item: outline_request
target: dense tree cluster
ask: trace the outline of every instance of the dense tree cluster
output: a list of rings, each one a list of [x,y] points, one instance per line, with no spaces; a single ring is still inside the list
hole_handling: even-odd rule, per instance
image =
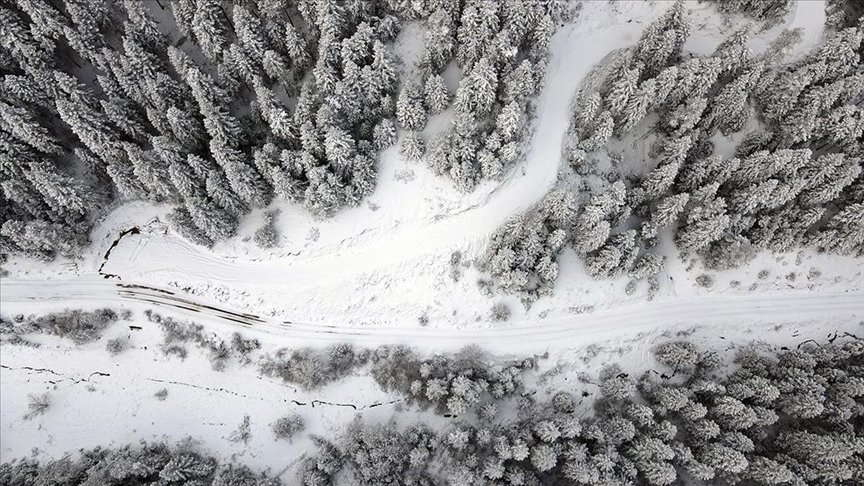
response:
[[[778,22],[793,9],[794,3],[792,0],[714,0],[720,11],[728,13],[741,13],[762,21]]]
[[[264,375],[279,378],[288,383],[295,384],[307,389],[315,389],[357,373],[358,369],[368,365],[372,377],[383,390],[396,392],[424,408],[431,407],[436,413],[457,416],[479,407],[484,400],[493,399],[498,400],[515,395],[523,389],[523,374],[534,367],[533,359],[505,364],[490,365],[488,356],[473,347],[468,347],[457,353],[423,358],[414,349],[404,346],[380,346],[374,349],[357,350],[349,344],[343,343],[322,350],[313,348],[285,349],[263,356],[259,361],[259,368]]]
[[[353,346],[346,343],[341,343],[322,350],[309,347],[300,348],[292,350],[285,348],[279,349],[274,353],[263,356],[259,361],[259,368],[263,375],[279,378],[288,383],[295,384],[307,389],[314,389],[343,378],[352,373],[357,367],[367,364],[370,358],[370,350],[356,352]]]
[[[252,208],[266,206],[274,195],[301,203],[315,214],[326,215],[344,206],[357,204],[375,186],[375,160],[380,149],[394,142],[396,114],[404,112],[404,103],[396,103],[397,67],[389,49],[405,18],[417,18],[417,8],[438,12],[441,30],[453,29],[452,49],[485,52],[485,35],[466,26],[463,40],[454,37],[460,1],[410,2],[344,2],[333,0],[270,1],[176,0],[141,2],[132,0],[56,1],[15,0],[0,7],[0,167],[2,194],[0,221],[0,251],[49,258],[56,254],[72,256],[85,243],[91,222],[115,199],[146,199],[175,206],[169,218],[175,229],[196,243],[211,244],[235,234],[239,218]],[[513,27],[501,41],[523,42]],[[446,65],[453,51],[434,55]],[[540,34],[532,23],[524,29],[536,38]],[[431,93],[434,107],[446,103]],[[485,24],[474,9],[475,23]],[[487,0],[494,9],[505,8]]]
[[[851,485],[864,481],[864,341],[848,333],[825,344],[807,340],[794,348],[773,348],[763,345],[735,346],[734,360],[726,360],[721,349],[702,349],[687,341],[667,341],[652,349],[657,365],[639,374],[628,374],[615,364],[602,370],[597,380],[586,377],[583,385],[598,390],[593,394],[567,389],[548,394],[547,400],[537,401],[537,390],[522,385],[520,371],[533,368],[531,360],[493,368],[478,351],[470,349],[443,357],[420,359],[403,347],[383,347],[368,354],[375,380],[441,412],[458,415],[458,419],[436,430],[413,418],[409,426],[398,420],[375,424],[358,417],[342,436],[330,441],[312,435],[318,452],[304,460],[299,472],[300,484],[321,486],[330,484],[391,485],[510,485],[571,484],[575,485],[642,484],[661,486],[670,484]],[[0,483],[12,485],[49,484],[282,484],[241,467],[223,466],[184,443],[173,446],[143,443],[118,449],[95,449],[54,461],[18,460],[0,465]],[[276,438],[290,438],[303,429],[303,419],[294,413],[271,424]],[[451,409],[455,398],[475,407],[472,415]],[[50,407],[50,397],[33,397],[31,411]],[[584,414],[583,400],[592,406],[593,413]],[[248,431],[248,415],[240,429]]]
[[[857,24],[864,15],[864,4],[855,0],[827,0],[825,5],[826,21],[826,25],[839,29],[851,27]]]
[[[476,408],[485,400],[490,399],[500,400],[522,391],[523,373],[535,367],[532,359],[500,365],[488,365],[488,357],[478,349],[470,346],[453,355],[437,355],[431,358],[420,358],[408,347],[380,347],[375,352],[376,359],[372,369],[372,374],[378,384],[385,390],[396,391],[407,397],[409,402],[418,403],[422,408],[431,407],[438,413],[456,417]]]
[[[862,28],[858,25],[830,34],[819,48],[794,63],[780,62],[796,40],[795,32],[782,33],[764,53],[754,57],[747,47],[747,31],[736,32],[718,46],[713,54],[704,57],[683,55],[681,50],[689,32],[686,10],[680,1],[646,29],[637,45],[610,61],[602,84],[579,91],[565,153],[592,196],[575,195],[577,209],[571,211],[571,204],[557,204],[568,217],[564,226],[544,224],[547,202],[509,223],[492,240],[490,252],[491,271],[503,289],[531,295],[538,282],[547,289],[555,279],[548,262],[555,260],[555,252],[567,243],[584,259],[588,273],[597,278],[627,275],[636,281],[661,271],[666,256],[651,251],[661,230],[671,231],[680,251],[700,255],[708,267],[723,268],[745,264],[757,251],[788,251],[801,246],[842,254],[859,255],[864,251],[864,182],[861,141],[864,136],[860,104],[864,96]],[[598,161],[610,159],[610,143],[634,142],[637,125],[656,137],[643,173],[636,176],[605,167]],[[733,156],[715,153],[716,140],[749,129]],[[536,243],[561,230],[553,245]],[[551,193],[555,201],[568,200],[558,192]]]
[[[222,486],[233,485],[279,486],[283,483],[277,479],[254,473],[248,467],[229,464],[220,464],[215,458],[200,454],[190,444],[183,442],[171,445],[163,443],[143,443],[115,449],[98,448],[80,451],[75,460],[70,456],[41,463],[32,459],[22,459],[0,464],[0,484],[12,486],[25,486],[41,484],[124,486],[129,485],[175,485],[188,484]]]
[[[488,268],[498,284],[505,291],[522,295],[524,300],[531,302],[541,295],[549,294],[558,275],[557,253],[566,245],[568,238],[568,231],[574,224],[577,209],[574,197],[565,191],[556,190],[547,195],[538,207],[533,211],[511,218],[492,236],[484,263]]]
[[[536,404],[527,399],[519,418],[511,415],[474,425],[462,422],[436,434],[420,424],[401,430],[394,424],[354,424],[340,441],[333,443],[317,438],[322,455],[308,459],[300,476],[305,485],[340,484],[335,475],[347,467],[360,484],[466,485],[609,484],[805,484],[859,484],[864,476],[864,433],[861,428],[864,399],[864,346],[859,339],[825,345],[805,345],[796,350],[761,350],[744,347],[729,370],[721,368],[722,362],[713,351],[701,351],[688,342],[669,342],[655,349],[656,359],[669,370],[661,374],[648,372],[635,379],[615,368],[603,370],[599,397],[594,403],[594,415],[580,419],[574,414],[572,396],[562,391],[549,402]]]
[[[500,176],[504,169],[519,157],[530,101],[543,84],[548,46],[554,27],[554,19],[567,3],[552,0],[531,2],[508,0],[440,0],[401,3],[410,4],[408,18],[422,20],[427,32],[419,73],[402,86],[396,102],[396,116],[400,127],[408,131],[401,143],[401,152],[406,158],[422,159],[437,173],[448,174],[461,189],[470,191],[480,179]],[[453,113],[451,125],[427,140],[421,133],[429,117],[452,107]],[[444,78],[445,72],[454,61],[462,75],[454,94],[450,92]]]

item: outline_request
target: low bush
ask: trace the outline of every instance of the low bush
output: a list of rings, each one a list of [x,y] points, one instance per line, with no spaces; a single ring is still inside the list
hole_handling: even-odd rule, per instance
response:
[[[299,414],[293,413],[278,419],[270,426],[276,439],[290,439],[303,430],[305,426],[303,418]]]
[[[21,317],[13,322],[0,317],[0,333],[18,335],[33,333],[43,333],[70,339],[77,344],[83,344],[94,341],[100,337],[102,332],[106,328],[118,320],[118,314],[113,310],[104,308],[91,311],[73,310],[51,313],[40,316]]]

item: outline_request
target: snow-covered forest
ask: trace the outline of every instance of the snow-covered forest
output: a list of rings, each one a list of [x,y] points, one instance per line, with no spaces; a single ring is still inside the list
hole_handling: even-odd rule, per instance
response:
[[[506,358],[470,346],[454,353],[432,355],[404,346],[357,347],[343,342],[323,349],[277,349],[236,332],[226,341],[197,325],[148,312],[143,322],[130,314],[101,309],[21,318],[0,323],[5,345],[38,351],[58,344],[52,333],[78,347],[114,333],[104,346],[87,346],[72,353],[86,353],[92,366],[141,352],[142,337],[117,329],[117,321],[158,323],[163,339],[157,353],[193,369],[196,353],[218,374],[247,373],[251,366],[276,383],[276,398],[287,393],[284,383],[305,391],[290,400],[302,413],[284,414],[284,406],[256,408],[231,429],[225,440],[246,450],[257,440],[257,451],[269,458],[288,455],[291,475],[271,464],[266,472],[255,472],[240,460],[220,461],[193,439],[148,438],[148,442],[85,450],[53,460],[14,459],[0,465],[1,484],[185,484],[194,480],[206,484],[357,484],[502,484],[636,484],[665,485],[683,481],[693,484],[856,484],[864,475],[860,424],[864,394],[864,341],[848,331],[814,339],[791,337],[783,324],[760,330],[769,342],[747,342],[742,335],[721,345],[708,330],[690,327],[676,338],[635,336],[630,345],[615,349],[621,340],[582,350],[570,365],[554,364],[549,354]],[[394,399],[372,405],[390,408],[391,416],[360,411],[338,434],[304,436],[308,427],[315,431],[328,414],[317,410],[340,406],[363,410],[357,405],[315,399],[307,412],[304,394],[326,394],[327,387],[345,394],[347,384],[368,378]],[[4,398],[4,406],[26,411],[18,420],[23,428],[34,422],[54,423],[76,397],[66,386],[21,400]],[[158,390],[148,401],[160,407],[175,402],[174,392],[191,397],[182,386],[187,373],[174,371],[172,380],[143,387]],[[87,376],[88,389],[74,392],[96,394],[110,384],[108,372]],[[52,384],[74,378],[62,372],[71,361],[51,363]],[[616,361],[616,355],[631,359],[646,352],[651,361]],[[128,374],[127,385],[144,385],[140,375]],[[295,449],[300,442],[310,448],[304,455]],[[250,408],[220,413],[231,417]],[[234,387],[230,379],[221,386]]]
[[[344,206],[357,206],[375,185],[377,153],[397,141],[396,125],[407,131],[400,148],[406,158],[423,158],[438,172],[449,174],[459,186],[469,190],[480,177],[495,177],[519,155],[519,143],[529,102],[540,86],[557,2],[403,2],[267,1],[224,4],[218,0],[112,1],[33,1],[3,7],[3,218],[1,251],[35,256],[74,255],[85,244],[92,221],[116,200],[142,199],[174,205],[169,217],[175,231],[203,246],[234,236],[240,219],[252,208],[266,206],[274,196],[299,203],[316,215],[328,215]],[[401,81],[391,46],[405,22],[420,22],[428,31],[419,68]],[[428,116],[451,108],[455,110],[452,128],[438,134],[427,145],[421,132]],[[442,76],[450,64],[463,74],[453,94]]]
[[[864,5],[850,0],[0,0],[0,485],[336,485],[477,486],[734,484],[749,485],[858,485],[864,478]]]
[[[646,28],[636,45],[608,60],[592,85],[582,87],[576,97],[563,155],[581,177],[575,186],[552,190],[534,210],[508,221],[490,243],[490,270],[503,289],[523,293],[528,300],[550,290],[557,276],[556,254],[568,243],[584,261],[589,274],[597,279],[626,275],[635,281],[654,278],[670,256],[655,250],[659,231],[671,227],[676,248],[683,254],[698,254],[708,268],[720,269],[744,265],[759,251],[785,252],[806,246],[825,252],[864,256],[864,180],[862,176],[861,141],[864,131],[860,104],[864,95],[861,58],[863,34],[860,23],[829,34],[822,45],[791,63],[784,60],[801,35],[795,30],[784,31],[758,56],[747,46],[750,26],[733,32],[708,56],[684,56],[681,49],[692,29],[683,5],[679,2]],[[646,165],[620,160],[620,146],[628,144],[648,146]]]

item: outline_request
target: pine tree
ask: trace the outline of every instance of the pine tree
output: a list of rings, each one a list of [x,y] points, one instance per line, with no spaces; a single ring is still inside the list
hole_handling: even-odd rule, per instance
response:
[[[247,54],[259,64],[263,63],[263,57],[265,52],[268,48],[268,44],[264,35],[264,29],[258,17],[254,15],[241,5],[233,5],[233,26],[237,38]]]
[[[252,166],[247,162],[244,153],[215,139],[210,142],[210,151],[217,163],[222,167],[233,190],[243,201],[253,207],[262,207],[266,205],[268,200],[266,183]],[[190,214],[195,215],[190,208]],[[213,238],[218,240],[221,238]]]
[[[105,114],[110,121],[128,136],[139,143],[143,143],[148,140],[150,135],[146,123],[136,109],[133,104],[121,98],[112,97],[107,100],[99,100]]]
[[[255,92],[261,108],[262,115],[269,125],[273,133],[281,139],[291,142],[298,140],[297,130],[291,116],[285,108],[279,102],[273,93],[257,78],[255,81]]]
[[[206,191],[212,201],[219,205],[234,217],[239,218],[248,212],[248,207],[244,203],[232,190],[224,174],[215,169],[211,169],[207,176],[205,184]]]
[[[505,143],[516,139],[522,128],[522,121],[523,115],[520,106],[515,102],[511,102],[503,107],[498,116],[496,122],[496,131],[500,133]]]
[[[594,127],[589,137],[579,142],[577,148],[585,152],[591,152],[600,150],[604,148],[614,133],[615,122],[610,111],[604,110],[598,115],[596,120],[593,119]]]
[[[356,153],[355,141],[349,133],[335,126],[328,128],[324,138],[325,154],[328,163],[339,170],[347,170]]]
[[[638,90],[629,98],[627,106],[623,112],[620,126],[618,129],[620,133],[626,133],[630,131],[640,122],[644,119],[649,108],[653,106],[656,102],[656,83],[653,79],[649,79],[639,85]]]
[[[683,225],[676,235],[676,242],[682,250],[698,250],[707,246],[712,242],[718,240],[727,230],[732,222],[726,211],[726,203],[722,198],[710,197],[704,200],[699,200],[686,214]]]
[[[193,151],[201,147],[205,139],[205,131],[202,122],[191,112],[175,106],[170,106],[166,113],[166,118],[171,128],[173,135],[182,145],[186,150]]]
[[[25,222],[10,220],[5,221],[0,229],[0,235],[11,240],[20,248],[31,256],[48,260],[52,258],[56,252],[66,257],[73,258],[77,256],[77,250],[87,244],[87,239],[85,235],[75,232],[72,227],[57,223],[52,223],[44,220],[37,219]]]
[[[64,99],[55,100],[57,111],[60,117],[78,137],[85,146],[98,156],[107,164],[121,164],[125,159],[125,155],[119,142],[112,130],[106,117],[100,113],[79,102],[75,102]]]
[[[167,218],[172,228],[186,238],[196,244],[208,247],[213,245],[214,241],[199,228],[193,220],[186,208],[181,206],[175,208],[168,214]]]
[[[841,154],[825,154],[814,161],[804,170],[802,175],[806,182],[800,196],[800,203],[805,206],[818,206],[830,202],[840,195],[844,188],[851,184],[863,171],[859,161]]]
[[[269,49],[264,52],[262,61],[264,72],[273,80],[288,86],[292,86],[293,82],[290,69],[288,62],[282,54],[272,49]]]
[[[422,129],[426,121],[426,114],[422,102],[423,98],[417,85],[409,84],[400,91],[396,106],[396,111],[397,119],[401,127],[407,130],[415,131]]]
[[[419,132],[411,131],[405,134],[400,146],[400,155],[408,160],[420,160],[424,153],[424,144],[422,136]]]
[[[131,164],[135,175],[152,198],[157,201],[166,200],[171,200],[175,198],[176,189],[171,182],[168,168],[160,158],[154,157],[151,153],[143,151],[137,145],[130,143],[124,143],[124,148]]]
[[[22,107],[16,106],[0,101],[0,127],[7,131],[20,140],[26,143],[36,149],[49,154],[58,154],[63,152],[59,140],[54,137],[46,128],[41,125],[32,112]]]
[[[423,63],[429,72],[439,72],[446,67],[452,58],[456,47],[456,41],[454,33],[456,30],[456,24],[448,11],[443,8],[438,8],[429,16],[426,22],[427,30],[423,55]]]
[[[604,98],[605,103],[614,118],[620,123],[630,101],[631,97],[635,95],[638,89],[638,82],[639,76],[642,66],[637,64],[635,67],[629,68],[625,66],[610,83],[609,91]]]
[[[195,12],[193,16],[191,28],[202,51],[212,63],[217,63],[221,60],[223,51],[228,47],[228,25],[221,4],[218,0],[196,0]]]
[[[226,211],[215,204],[206,198],[194,197],[186,200],[186,208],[192,220],[208,237],[214,241],[219,241],[227,239],[234,235],[238,224],[237,220]]]
[[[397,138],[396,127],[391,118],[385,118],[376,124],[373,130],[373,145],[378,150],[382,150],[396,143]]]
[[[649,25],[643,34],[635,49],[634,58],[639,60],[645,64],[648,75],[658,72],[677,59],[680,55],[681,49],[690,31],[690,27],[685,9],[682,1],[677,1],[664,14],[661,18]]]
[[[457,32],[457,60],[464,69],[470,69],[484,54],[484,47],[491,42],[495,34],[500,30],[497,3],[491,0],[469,0],[463,9]]]
[[[46,202],[51,202],[63,210],[84,215],[90,208],[90,198],[83,186],[73,178],[64,176],[48,168],[48,167],[30,170],[27,174],[27,178],[32,182],[34,187],[45,197]]]
[[[656,208],[651,214],[650,221],[643,224],[641,231],[643,238],[650,238],[656,236],[659,229],[666,227],[675,222],[682,213],[689,199],[689,194],[684,193],[669,196],[665,198],[658,203]]]
[[[489,112],[496,98],[496,93],[498,82],[498,76],[494,66],[484,57],[476,62],[469,74],[461,80],[456,95],[455,106],[460,112],[472,114],[476,117],[482,117]]]
[[[49,3],[40,2],[36,0],[16,0],[15,2],[20,9],[27,14],[32,23],[30,29],[36,38],[41,40],[44,45],[53,41],[58,41],[64,37],[64,27],[68,26],[68,22],[64,16]]]
[[[425,86],[425,104],[430,113],[435,114],[440,113],[448,107],[450,102],[450,94],[446,85],[443,79],[440,75],[436,74],[428,77]]]
[[[504,77],[504,92],[503,102],[518,101],[523,104],[530,96],[539,93],[540,84],[534,73],[538,69],[530,61],[526,59]]]
[[[310,57],[307,51],[307,46],[305,40],[297,32],[293,25],[285,25],[285,34],[284,39],[286,51],[291,59],[292,63],[300,69],[304,69],[310,61]]]

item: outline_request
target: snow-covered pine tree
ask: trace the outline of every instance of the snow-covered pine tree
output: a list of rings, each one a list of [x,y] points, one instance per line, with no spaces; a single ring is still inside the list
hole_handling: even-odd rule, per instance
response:
[[[413,84],[408,84],[400,91],[396,106],[396,113],[399,124],[403,129],[412,131],[421,130],[425,124],[426,120],[426,113],[423,104],[423,98],[419,87]]]
[[[437,114],[446,109],[449,105],[451,96],[445,83],[442,77],[436,73],[427,78],[424,90],[425,100],[425,105],[431,114]]]
[[[192,18],[191,28],[201,50],[210,62],[217,63],[221,60],[224,49],[228,48],[229,40],[229,27],[225,12],[219,0],[196,0],[195,11]]]

